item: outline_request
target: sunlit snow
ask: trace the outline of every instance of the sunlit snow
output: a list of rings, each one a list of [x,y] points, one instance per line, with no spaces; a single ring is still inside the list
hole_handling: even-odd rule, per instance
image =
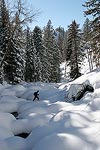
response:
[[[24,82],[19,85],[0,85],[0,150],[100,150],[100,69],[90,72],[92,73],[87,73],[74,81],[69,83],[63,81],[62,83],[26,83]],[[88,79],[90,83],[94,88],[94,92],[92,93],[87,92],[81,100],[70,103],[65,102],[65,97],[69,87],[72,84],[80,84],[86,81]],[[33,101],[33,93],[38,90],[39,90],[40,101]],[[23,133],[29,135],[25,138],[20,136],[18,136]]]

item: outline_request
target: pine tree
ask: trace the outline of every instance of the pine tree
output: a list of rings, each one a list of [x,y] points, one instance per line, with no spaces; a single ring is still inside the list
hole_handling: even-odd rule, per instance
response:
[[[67,29],[64,36],[63,45],[62,44],[63,48],[62,46],[64,55],[62,56],[65,58],[63,58],[65,62],[65,76],[64,74],[65,78],[67,74],[67,65],[68,61],[67,56],[68,52],[67,54],[68,46],[68,32]]]
[[[10,13],[10,35],[9,39],[8,50],[6,54],[4,68],[5,81],[6,80],[10,83],[18,83],[22,80],[24,79],[24,68],[25,60],[24,56],[25,46],[25,38],[23,36],[23,26],[25,29],[25,25],[29,22],[31,22],[35,15],[36,14],[32,14],[31,16],[30,12],[25,9],[24,3],[22,3],[22,0],[19,0],[14,3],[13,10],[10,11],[14,13]]]
[[[56,67],[53,65],[57,65],[56,62],[53,62],[56,60],[55,56],[59,57],[57,44],[55,39],[54,30],[52,25],[51,20],[49,20],[46,27],[45,26],[44,33],[44,38],[43,36],[44,41],[44,45],[46,48],[46,53],[48,60],[47,68],[46,68],[48,76],[48,79],[46,79],[50,82],[57,82],[57,81],[56,79],[59,71],[56,70],[55,69]],[[59,62],[57,68],[58,70],[59,70]]]
[[[91,31],[92,33],[91,28],[91,26],[90,21],[87,17],[83,25],[83,37],[82,41],[83,45],[83,50],[86,50],[87,52],[87,54],[89,66],[90,71],[94,70],[93,69],[93,60],[92,55],[91,42],[91,36],[92,38]]]
[[[0,3],[0,83],[4,82],[3,81],[3,67],[6,53],[8,50],[9,36],[9,15],[7,10],[6,5],[4,0],[1,0]]]
[[[40,27],[36,26],[34,29],[33,34],[33,38],[34,44],[36,51],[36,64],[35,68],[36,66],[37,81],[41,81],[45,82],[47,79],[47,74],[46,70],[47,64],[46,49],[44,45],[43,45],[42,30],[41,31]]]
[[[83,37],[85,42],[89,42],[89,41],[91,37],[91,28],[90,21],[87,17],[83,25]]]
[[[53,47],[54,35],[54,31],[52,25],[51,20],[49,20],[46,27],[44,29],[44,34],[43,39],[44,45],[46,48],[46,54],[48,63],[46,68],[47,72],[47,81],[51,82],[51,77],[52,67],[53,53]]]
[[[56,41],[55,40],[55,44],[53,45],[55,45],[53,53],[53,57],[52,64],[53,62],[51,75],[52,82],[60,82],[61,75],[60,74],[60,64],[61,60],[60,59],[60,51]]]
[[[11,24],[10,29],[10,36],[8,48],[10,49],[6,52],[6,54],[4,68],[4,72],[5,80],[9,83],[13,83],[11,84],[19,83],[22,79],[23,81],[23,45],[22,32],[22,28],[20,24],[20,20],[18,14],[16,13],[15,17],[14,24]],[[14,30],[13,31],[14,26],[16,26],[18,27]]]
[[[23,73],[24,69],[25,59],[24,57],[25,43],[24,41],[25,37],[23,37],[23,25],[25,29],[25,26],[27,22],[31,22],[33,18],[34,18],[36,14],[30,14],[30,12],[26,11],[24,5],[21,0],[15,1],[18,2],[14,4],[13,10],[12,11],[11,9],[9,14],[8,12],[4,0],[1,0],[0,3],[0,81],[2,84],[3,76],[8,83],[12,83],[13,84],[18,83],[22,80],[24,79]],[[32,75],[33,77],[33,72]],[[17,7],[16,5],[17,3]],[[9,15],[10,14],[10,17]],[[32,46],[33,48],[33,45]]]
[[[37,25],[34,29],[33,34],[33,38],[34,44],[36,51],[36,60],[35,67],[36,81],[42,81],[42,67],[43,69],[42,64],[41,58],[43,54],[43,50],[42,39],[42,34],[41,30]]]
[[[35,70],[36,64],[36,50],[34,44],[33,35],[28,26],[26,32],[25,30],[26,36],[26,42],[25,57],[25,69],[24,74],[26,83],[27,82],[35,82],[36,80],[36,73],[35,72],[36,68]]]
[[[70,72],[70,76],[72,79],[76,79],[77,78],[81,75],[80,70],[81,59],[82,55],[80,47],[80,31],[79,26],[80,25],[76,24],[75,19],[69,27],[68,30],[68,37],[67,50],[66,55],[67,53],[66,58],[68,62],[69,60]]]
[[[64,53],[63,44],[65,33],[64,28],[60,27],[56,29],[57,34],[56,41],[57,39],[57,43],[60,53],[60,61],[63,62],[64,60]]]
[[[91,41],[92,41],[91,47],[94,54],[94,60],[96,64],[97,67],[100,67],[100,4],[99,0],[87,0],[83,6],[87,8],[87,10],[85,12],[86,15],[91,15],[93,18],[91,22],[92,30],[92,37]]]
[[[100,37],[100,2],[97,0],[87,0],[83,6],[87,8],[87,10],[85,12],[86,15],[92,15],[93,17],[93,19],[91,23],[93,28],[97,34],[96,33],[95,37]]]
[[[32,39],[30,38],[32,38],[29,27],[27,27],[27,28],[24,32],[25,40],[26,44],[25,53],[25,63],[24,76],[26,82],[31,82],[32,80],[32,70],[31,61],[32,61],[32,65],[33,65],[33,61],[31,60],[33,60],[33,55],[31,59],[31,57],[32,53],[31,55],[32,41],[31,43]]]

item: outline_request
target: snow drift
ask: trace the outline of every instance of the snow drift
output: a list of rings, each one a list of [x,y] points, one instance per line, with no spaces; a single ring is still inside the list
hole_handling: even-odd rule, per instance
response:
[[[100,148],[100,89],[100,70],[95,70],[92,72],[84,75],[72,82],[68,83],[65,82],[56,84],[50,83],[52,84],[46,83],[22,83],[19,85],[11,86],[13,85],[0,85],[0,150],[52,150],[67,150],[65,149],[72,150],[99,150]],[[67,103],[65,100],[65,96],[71,84],[81,84],[88,79],[95,91],[91,93],[86,93],[79,101],[75,101],[71,103]],[[33,97],[33,93],[37,90],[41,91],[40,92],[40,101],[32,101]],[[21,133],[29,135],[25,138],[19,136]],[[15,113],[18,113],[18,117],[14,116]],[[72,89],[74,92],[73,88]]]

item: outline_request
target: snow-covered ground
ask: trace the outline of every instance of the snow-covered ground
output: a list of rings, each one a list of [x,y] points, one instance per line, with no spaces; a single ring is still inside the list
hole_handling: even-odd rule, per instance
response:
[[[100,150],[100,70],[95,70],[92,72],[84,75],[79,78],[71,83],[67,83],[65,82],[57,84],[51,83],[22,83],[19,85],[0,85],[0,150]],[[75,83],[82,83],[87,80],[89,80],[91,84],[94,88],[94,92],[85,94],[85,95],[81,100],[70,103],[65,102],[65,96],[67,91],[70,84]],[[40,101],[32,101],[33,97],[33,92],[39,89],[40,97]],[[22,133],[27,133],[29,134],[25,139],[18,135]],[[19,115],[15,118],[13,114],[15,111]]]
[[[61,63],[60,68],[62,75],[62,80],[60,81],[65,82],[65,81],[68,82],[70,80],[69,75],[70,70],[69,66],[66,65],[66,62],[62,62],[64,63]],[[90,72],[88,58],[87,54],[86,57],[83,61],[81,65],[81,69],[80,70],[81,74],[86,74]],[[94,62],[93,65],[93,69],[96,69],[96,66]]]

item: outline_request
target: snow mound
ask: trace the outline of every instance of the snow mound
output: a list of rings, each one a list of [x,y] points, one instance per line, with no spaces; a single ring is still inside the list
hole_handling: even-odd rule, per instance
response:
[[[18,85],[0,85],[0,150],[59,150],[81,150],[79,149],[86,150],[99,150],[100,148],[100,89],[100,69],[84,75],[72,82],[68,83],[65,82],[61,83],[26,83],[24,82]],[[78,101],[75,101],[71,103],[67,103],[65,100],[65,96],[68,91],[70,84],[81,84],[87,80],[89,80],[90,84],[94,87],[94,93],[86,93],[82,99]],[[33,92],[39,90],[40,101],[33,101]],[[20,135],[25,133],[29,136],[23,138],[19,137]],[[17,114],[19,115],[16,118],[12,115]]]
[[[64,150],[68,149],[69,150],[81,150],[79,149],[83,150],[86,150],[87,147],[85,141],[81,140],[78,136],[75,136],[71,134],[59,133],[60,134],[55,134],[48,136],[43,139],[34,147],[33,148],[32,150],[41,150],[41,146],[43,150],[62,150],[60,149]]]

